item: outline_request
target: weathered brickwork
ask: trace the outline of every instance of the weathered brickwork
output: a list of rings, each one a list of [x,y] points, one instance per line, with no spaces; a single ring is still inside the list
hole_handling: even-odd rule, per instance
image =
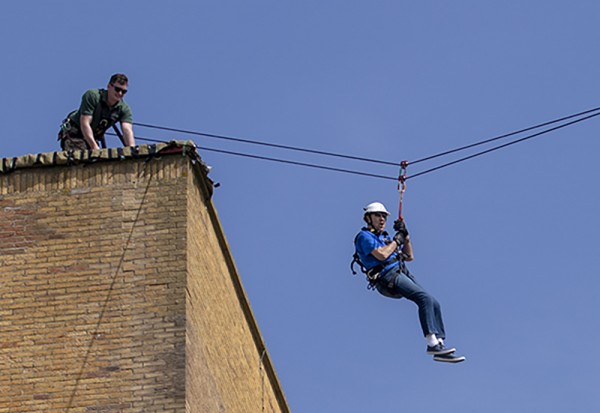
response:
[[[199,168],[180,155],[168,155],[153,159],[131,159],[84,165],[22,169],[0,177],[0,413],[67,412],[79,413],[146,412],[285,412],[289,410],[267,353],[263,356],[263,344],[209,196],[208,184]]]
[[[188,198],[188,264],[189,268],[188,289],[188,339],[192,344],[188,356],[188,393],[191,400],[210,401],[205,405],[201,404],[189,411],[196,413],[218,411],[229,412],[288,412],[284,397],[269,359],[263,351],[264,347],[243,290],[215,211],[211,206],[197,201],[206,198],[206,193],[200,192],[201,186],[189,184],[190,194]],[[209,374],[196,376],[195,372],[208,370]]]

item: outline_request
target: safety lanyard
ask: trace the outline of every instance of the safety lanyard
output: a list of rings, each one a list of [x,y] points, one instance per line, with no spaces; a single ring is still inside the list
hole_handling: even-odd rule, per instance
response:
[[[405,160],[400,163],[400,168],[398,180],[399,202],[398,215],[398,219],[402,221],[403,219],[403,197],[406,190],[406,183],[408,162],[409,161]]]

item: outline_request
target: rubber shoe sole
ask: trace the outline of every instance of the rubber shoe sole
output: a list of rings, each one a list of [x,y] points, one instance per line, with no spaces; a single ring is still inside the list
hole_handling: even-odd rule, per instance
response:
[[[452,354],[448,354],[444,355],[435,355],[433,356],[433,360],[439,362],[453,363],[457,363],[465,361],[467,359],[463,356],[459,356]]]

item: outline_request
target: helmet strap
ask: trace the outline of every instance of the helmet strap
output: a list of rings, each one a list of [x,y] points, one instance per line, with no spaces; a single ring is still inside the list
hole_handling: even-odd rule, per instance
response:
[[[367,224],[368,230],[378,235],[382,232],[376,230],[372,223],[371,214],[373,213],[366,213],[363,218],[364,220]]]

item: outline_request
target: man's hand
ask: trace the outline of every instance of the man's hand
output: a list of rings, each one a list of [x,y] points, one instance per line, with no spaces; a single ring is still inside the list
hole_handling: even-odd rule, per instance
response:
[[[399,220],[394,221],[394,229],[397,233],[401,233],[404,237],[405,239],[409,234],[409,233],[403,220],[397,219]]]
[[[399,247],[403,245],[405,242],[406,236],[404,233],[400,232],[396,232],[396,233],[393,238],[393,239]]]

